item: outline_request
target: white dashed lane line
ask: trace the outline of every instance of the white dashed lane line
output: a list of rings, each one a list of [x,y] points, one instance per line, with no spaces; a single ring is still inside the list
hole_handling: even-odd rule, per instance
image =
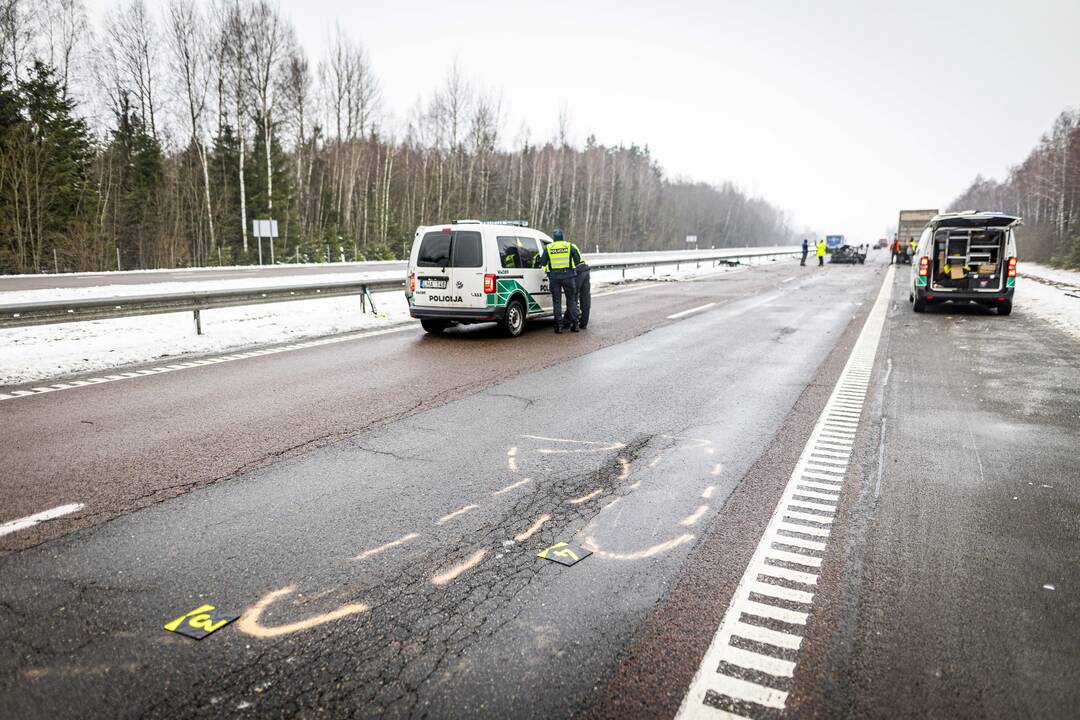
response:
[[[30,528],[38,524],[80,511],[85,507],[83,503],[71,503],[15,520],[0,525],[0,536],[2,536]]]
[[[677,319],[693,313],[705,310],[716,305],[715,301],[702,305],[667,316],[667,319]]]
[[[779,502],[739,584],[677,714],[677,720],[708,718],[780,718],[785,708],[827,546],[890,299],[894,267],[889,267],[881,290],[834,389],[807,442]]]

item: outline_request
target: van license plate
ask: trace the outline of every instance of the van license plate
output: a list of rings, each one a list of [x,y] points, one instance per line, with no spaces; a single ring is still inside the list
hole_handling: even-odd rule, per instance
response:
[[[447,280],[442,278],[420,278],[420,287],[426,289],[447,289]]]

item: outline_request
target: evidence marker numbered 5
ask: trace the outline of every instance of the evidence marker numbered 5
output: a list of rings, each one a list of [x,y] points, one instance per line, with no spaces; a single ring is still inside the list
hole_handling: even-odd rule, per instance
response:
[[[199,641],[205,637],[237,619],[239,615],[225,612],[212,605],[205,604],[164,625],[165,630],[183,635]]]

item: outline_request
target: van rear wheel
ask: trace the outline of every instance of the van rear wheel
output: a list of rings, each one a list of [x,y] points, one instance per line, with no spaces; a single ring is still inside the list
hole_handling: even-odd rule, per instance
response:
[[[916,292],[914,295],[914,300],[912,306],[913,312],[920,313],[924,312],[927,306],[927,301]]]
[[[510,302],[507,307],[505,318],[501,323],[501,327],[504,333],[510,337],[517,337],[521,335],[523,331],[525,323],[525,312],[524,307],[520,300],[516,299]]]
[[[439,334],[448,327],[448,322],[444,320],[434,319],[421,319],[421,325],[425,331],[432,334]]]
[[[997,304],[997,314],[1001,316],[1007,316],[1011,314],[1012,310],[1012,300],[1008,301],[1004,301]]]

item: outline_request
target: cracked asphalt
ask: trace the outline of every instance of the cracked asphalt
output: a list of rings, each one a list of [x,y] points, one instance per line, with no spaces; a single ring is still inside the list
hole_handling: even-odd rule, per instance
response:
[[[510,342],[479,326],[432,337],[412,331],[3,403],[3,440],[16,468],[0,486],[5,516],[18,517],[66,502],[86,502],[85,513],[0,538],[0,708],[18,718],[289,717],[666,717],[674,713],[841,368],[882,280],[882,265],[816,268],[780,263],[695,281],[643,287],[597,300],[588,333],[554,336],[545,324]],[[1054,482],[1055,495],[1022,483],[1075,466],[1078,409],[1075,345],[1047,326],[990,316],[977,313],[911,315],[902,301],[902,272],[891,312],[843,504],[844,530],[830,546],[792,693],[789,716],[1055,716],[1075,695],[1075,621],[1076,495],[1066,482]],[[163,624],[205,603],[245,617],[198,642],[162,630]],[[1020,430],[1039,432],[1032,468],[1017,469],[1019,456],[995,441]],[[987,404],[1007,389],[1010,369],[1042,362],[1053,372],[1027,381],[1007,403]],[[558,540],[593,552],[571,568],[535,556]],[[1008,531],[993,551],[973,556],[987,523],[1002,522],[1003,502]],[[987,678],[956,666],[980,653],[998,654]],[[927,653],[943,659],[949,684],[935,687],[924,673]],[[975,371],[951,413],[940,413],[939,396]],[[1045,576],[1063,590],[1050,601],[1024,584]],[[984,413],[953,441],[953,421],[964,410]],[[1015,613],[1027,619],[990,638],[985,629]],[[671,322],[667,316],[708,302],[718,305]],[[931,390],[918,372],[936,362]],[[1001,493],[1024,494],[1024,505],[1005,503]],[[969,478],[977,458],[985,472],[978,483]],[[991,593],[988,578],[1014,583]],[[1008,362],[988,359],[1005,343]],[[924,459],[942,472],[916,471]]]

